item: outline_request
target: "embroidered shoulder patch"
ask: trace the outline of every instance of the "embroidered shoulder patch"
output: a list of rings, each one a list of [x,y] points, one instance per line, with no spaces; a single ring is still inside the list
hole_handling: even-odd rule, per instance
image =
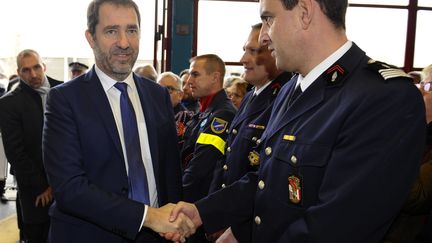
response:
[[[228,125],[228,122],[222,119],[215,117],[212,121],[210,126],[212,131],[217,134],[219,134],[223,133],[226,129]]]
[[[387,80],[398,77],[402,77],[411,78],[407,73],[400,69],[395,66],[391,65],[371,59],[368,62],[368,67],[374,71],[379,73],[384,79],[385,80]]]

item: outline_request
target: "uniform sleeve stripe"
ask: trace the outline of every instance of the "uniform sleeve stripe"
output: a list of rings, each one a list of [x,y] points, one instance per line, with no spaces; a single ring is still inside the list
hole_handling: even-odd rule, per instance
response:
[[[205,133],[201,133],[196,142],[197,144],[212,145],[217,149],[223,154],[224,154],[225,148],[225,143],[226,143],[223,139],[218,136],[210,134]]]

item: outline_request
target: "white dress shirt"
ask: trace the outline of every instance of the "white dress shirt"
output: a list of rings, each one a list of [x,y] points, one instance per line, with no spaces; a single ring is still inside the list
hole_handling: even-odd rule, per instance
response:
[[[138,92],[131,73],[123,82],[128,84],[127,92],[133,106],[136,115],[141,149],[141,154],[146,172],[149,192],[150,206],[154,207],[158,207],[158,201],[156,185],[151,156],[147,133],[147,129],[143,111]],[[124,140],[121,114],[120,101],[121,91],[114,86],[118,81],[114,80],[104,73],[95,64],[95,71],[100,80],[109,101],[114,118],[121,143],[125,162],[126,171],[128,174],[128,168],[127,157]],[[143,224],[147,211],[148,204],[145,207],[143,218],[141,225]]]

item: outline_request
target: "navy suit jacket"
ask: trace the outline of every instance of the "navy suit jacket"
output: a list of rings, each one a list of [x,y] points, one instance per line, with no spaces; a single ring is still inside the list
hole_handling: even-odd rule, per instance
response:
[[[255,221],[250,229],[252,242],[318,242],[322,243],[333,242],[380,242],[405,201],[419,170],[419,165],[425,139],[425,117],[424,104],[420,93],[410,79],[397,77],[396,72],[379,63],[374,63],[354,44],[346,53],[301,94],[281,117],[276,116],[297,82],[290,82],[282,88],[275,102],[268,126],[261,138],[260,168],[257,173],[251,172],[230,186],[198,202],[197,205],[206,230],[212,232],[224,226],[250,219]]]
[[[41,207],[42,206],[35,207],[36,198],[49,187],[45,171],[42,160],[42,132],[44,120],[42,101],[41,96],[29,86],[20,80],[18,87],[4,96],[0,99],[0,124],[5,152],[8,160],[11,165],[11,173],[15,174],[19,190],[19,200],[21,204],[21,209],[24,223],[32,224],[46,222],[49,220],[48,210],[49,206]],[[61,84],[62,82],[47,77],[51,87]]]
[[[129,239],[135,242],[156,242],[162,238],[148,230],[138,231],[143,218],[144,205],[128,198],[128,179],[120,140],[112,111],[103,87],[93,68],[90,72],[51,90],[47,98],[46,119],[43,136],[43,155],[49,181],[54,191],[55,201],[49,213],[52,217],[50,237],[50,242],[125,242]],[[181,198],[181,174],[178,147],[172,107],[167,91],[154,82],[134,76],[146,123],[149,143],[160,207],[169,202],[178,202]]]

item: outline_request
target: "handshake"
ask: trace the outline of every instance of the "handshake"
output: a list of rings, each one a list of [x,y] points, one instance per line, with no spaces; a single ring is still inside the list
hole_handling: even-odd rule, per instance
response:
[[[180,202],[177,204],[173,204],[171,203],[159,208],[148,207],[147,215],[146,215],[143,226],[149,228],[158,233],[163,237],[168,240],[175,242],[185,242],[185,238],[195,233],[197,228],[202,225],[202,222],[198,211],[195,205],[188,203],[184,202]]]

